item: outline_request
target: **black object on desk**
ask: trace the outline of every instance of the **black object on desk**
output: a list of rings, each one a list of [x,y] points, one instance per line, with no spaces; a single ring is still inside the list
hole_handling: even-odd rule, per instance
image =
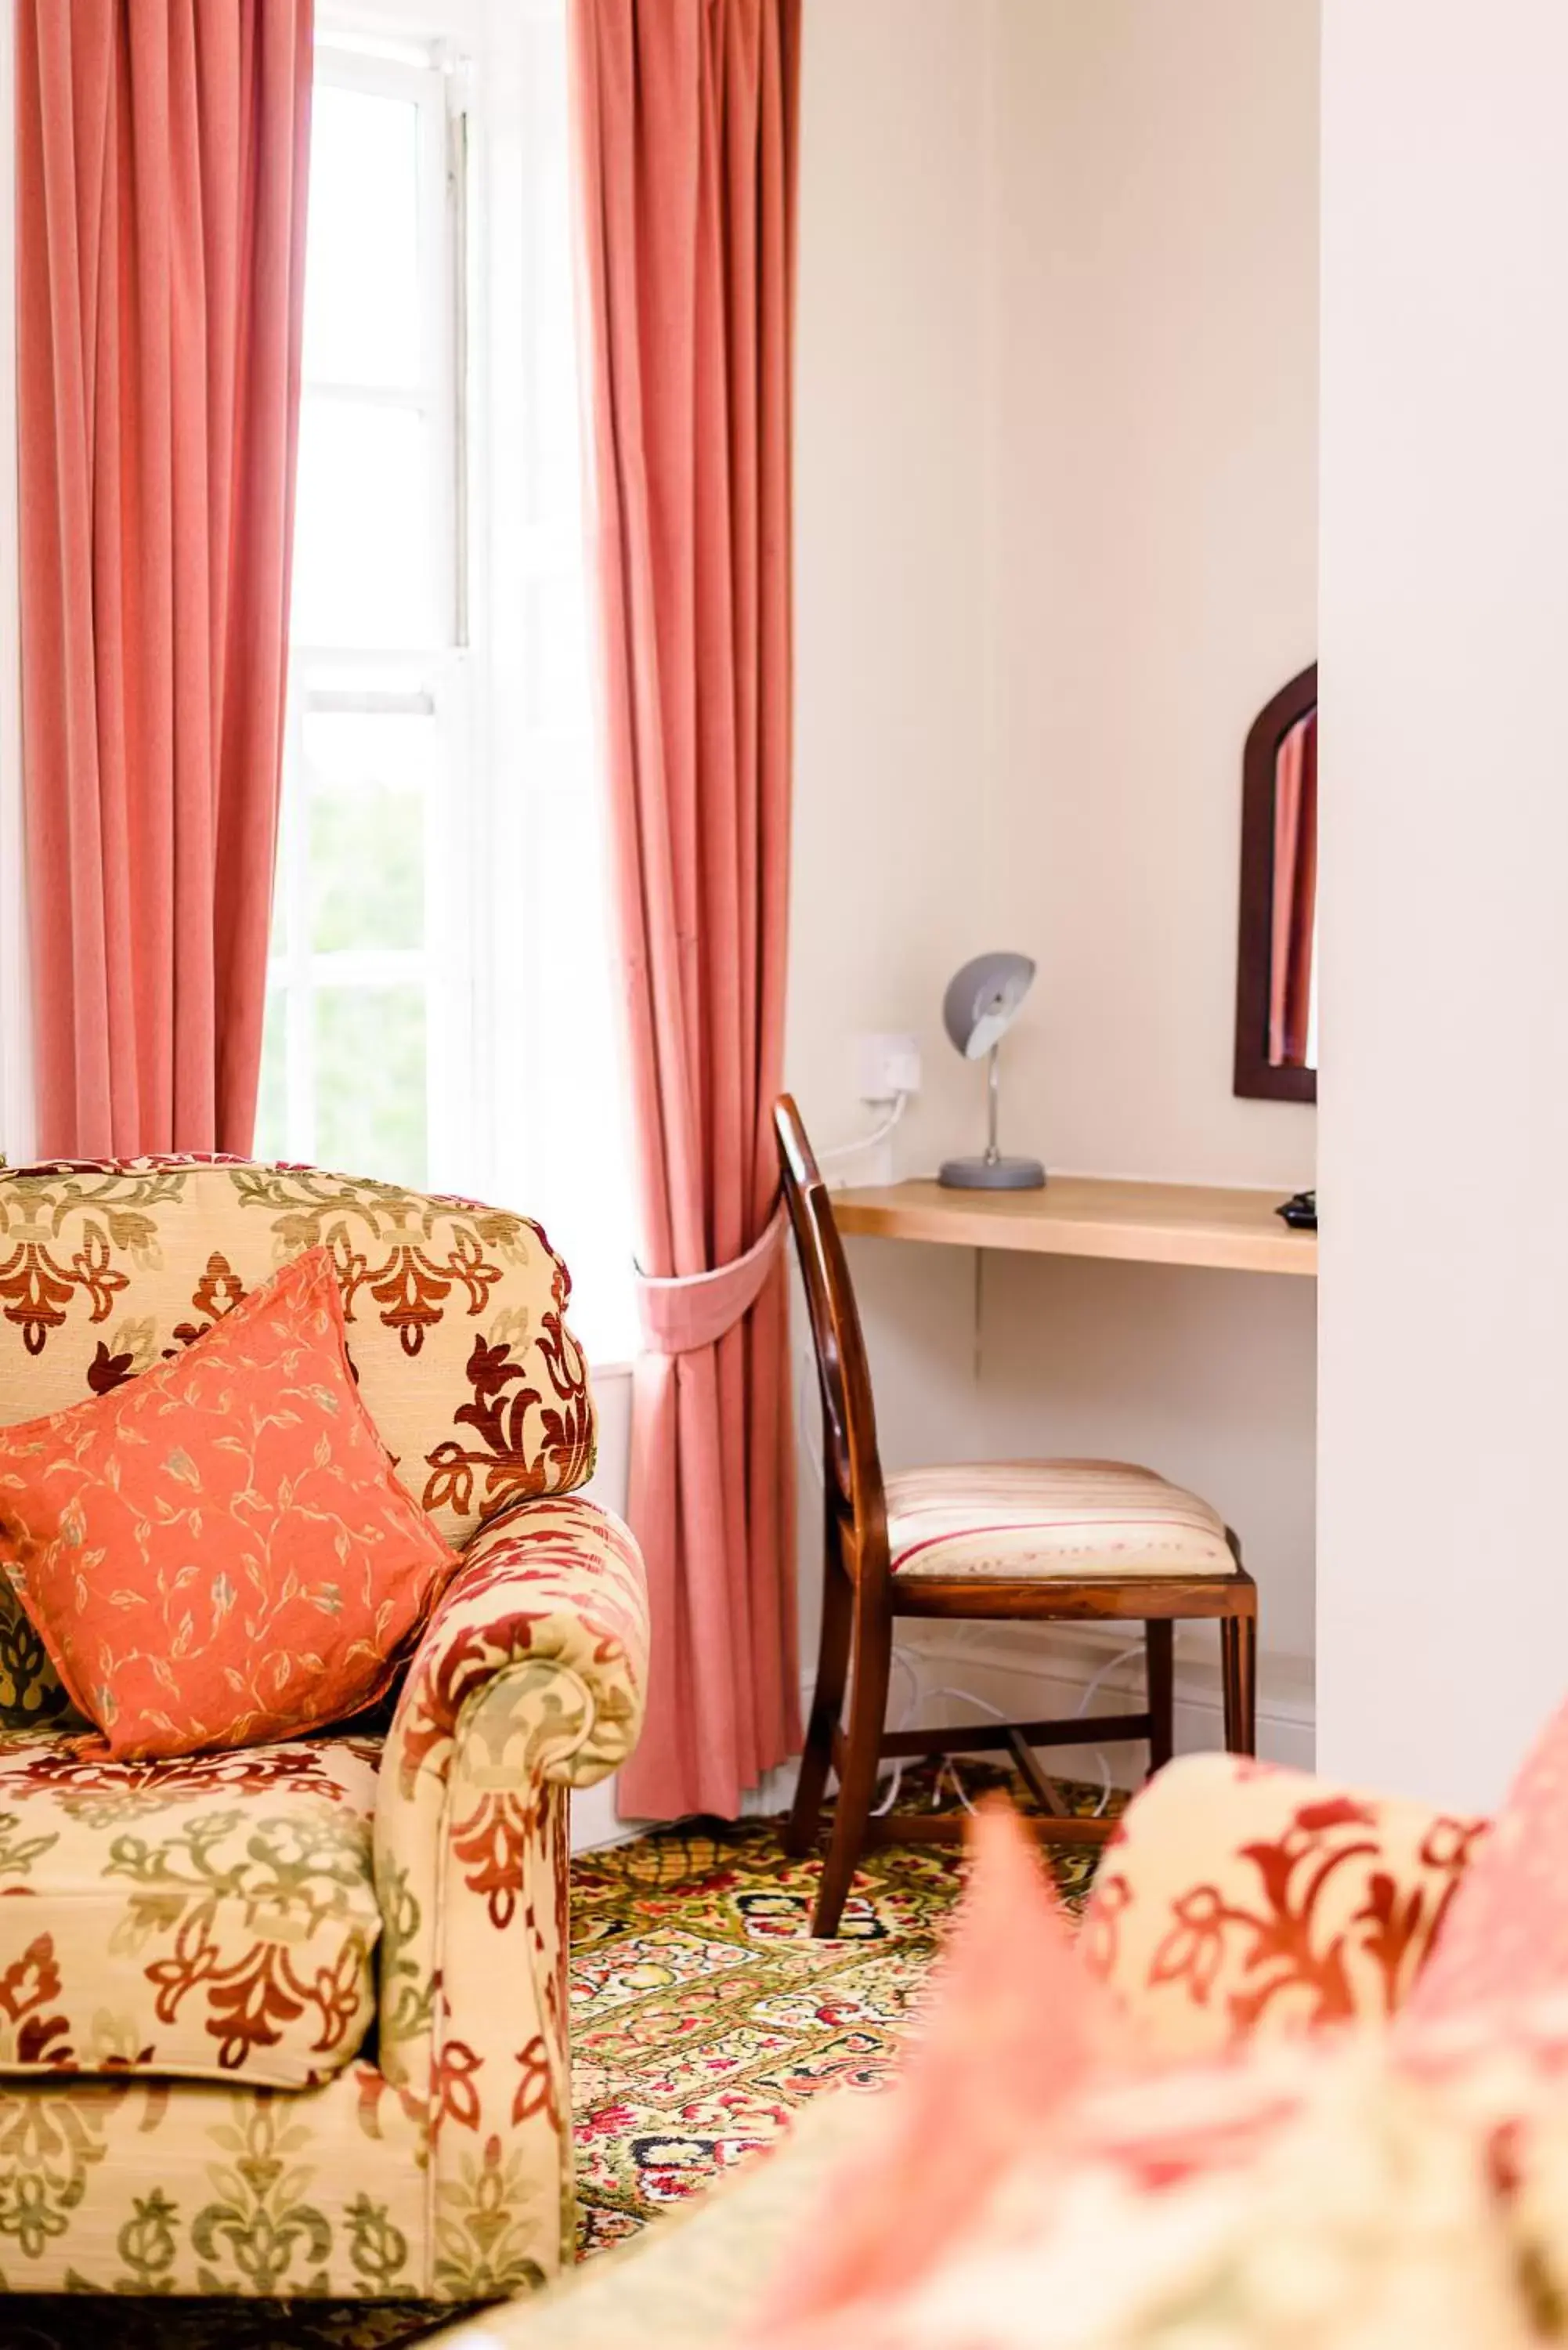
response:
[[[1289,1227],[1316,1232],[1318,1225],[1315,1189],[1299,1191],[1274,1211]]]

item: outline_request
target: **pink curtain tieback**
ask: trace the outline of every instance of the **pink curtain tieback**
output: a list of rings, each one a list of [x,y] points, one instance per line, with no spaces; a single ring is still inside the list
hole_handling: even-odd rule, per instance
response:
[[[770,1106],[780,1090],[784,1061],[793,707],[791,436],[801,0],[565,0],[572,106],[576,275],[601,759],[616,904],[616,984],[624,1004],[642,1229],[664,1240],[637,1283],[642,1330],[627,1487],[627,1518],[644,1553],[655,1648],[643,1739],[618,1773],[618,1808],[624,1818],[740,1817],[743,1791],[800,1748],[791,1357]]]
[[[782,1201],[758,1240],[745,1253],[720,1267],[690,1276],[653,1277],[637,1271],[637,1290],[645,1346],[650,1352],[671,1357],[713,1346],[742,1319],[753,1305],[772,1271],[784,1229],[786,1212]]]

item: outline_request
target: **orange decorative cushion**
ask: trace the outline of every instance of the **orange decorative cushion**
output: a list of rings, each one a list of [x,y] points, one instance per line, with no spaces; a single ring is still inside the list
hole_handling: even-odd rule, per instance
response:
[[[1018,2154],[1079,2095],[1096,2072],[1124,2056],[1127,2035],[1114,1997],[1079,1966],[1067,1926],[1030,1838],[1009,1806],[982,1806],[971,1828],[971,1871],[946,1952],[928,2026],[914,2044],[875,2139],[857,2151],[853,2173],[834,2178],[815,2226],[802,2230],[766,2306],[758,2341],[803,2328],[815,2342],[814,2324],[896,2296],[902,2282],[962,2242]],[[827,2337],[836,2345],[856,2336],[829,2324]]]
[[[105,1396],[0,1432],[0,1560],[74,1704],[101,1727],[115,1759],[141,1759],[257,1743],[337,1721],[383,1693],[457,1559],[401,1485],[356,1386],[348,1357],[337,1282],[325,1249],[303,1253],[179,1355]]]

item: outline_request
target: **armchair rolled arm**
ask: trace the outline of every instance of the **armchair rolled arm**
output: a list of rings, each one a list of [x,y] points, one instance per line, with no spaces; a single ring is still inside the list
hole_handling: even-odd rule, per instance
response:
[[[574,2218],[566,1989],[568,1793],[613,1771],[632,1749],[641,1722],[649,1640],[641,1559],[630,1534],[610,1512],[570,1494],[522,1504],[476,1537],[430,1621],[406,1676],[379,1773],[375,1835],[376,1877],[382,1918],[378,2028],[380,2072],[425,2118],[435,2261],[424,2288],[433,2297],[469,2300],[509,2296],[551,2275],[571,2256]]]
[[[1084,1962],[1117,1991],[1148,2052],[1183,2057],[1212,2054],[1251,2036],[1288,2037],[1355,2019],[1386,2021],[1398,2007],[1425,1959],[1486,1823],[1405,1800],[1368,1795],[1298,1772],[1222,1754],[1198,1754],[1169,1764],[1135,1798],[1105,1856],[1082,1924]]]
[[[406,1799],[422,1770],[443,1776],[490,1681],[516,1669],[525,1673],[536,1765],[546,1779],[586,1787],[618,1766],[634,1747],[643,1713],[649,1636],[647,1598],[640,1555],[629,1531],[612,1513],[574,1493],[523,1504],[480,1532],[431,1618],[405,1678],[384,1760]]]

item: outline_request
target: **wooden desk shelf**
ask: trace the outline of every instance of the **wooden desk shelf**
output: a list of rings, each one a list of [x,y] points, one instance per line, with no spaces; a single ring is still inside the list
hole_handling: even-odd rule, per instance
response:
[[[1166,1184],[1067,1176],[1052,1178],[1044,1191],[992,1193],[948,1190],[930,1180],[908,1180],[892,1186],[850,1188],[831,1195],[836,1221],[843,1232],[965,1247],[1310,1276],[1317,1270],[1316,1233],[1289,1229],[1274,1212],[1283,1194],[1273,1191]]]

